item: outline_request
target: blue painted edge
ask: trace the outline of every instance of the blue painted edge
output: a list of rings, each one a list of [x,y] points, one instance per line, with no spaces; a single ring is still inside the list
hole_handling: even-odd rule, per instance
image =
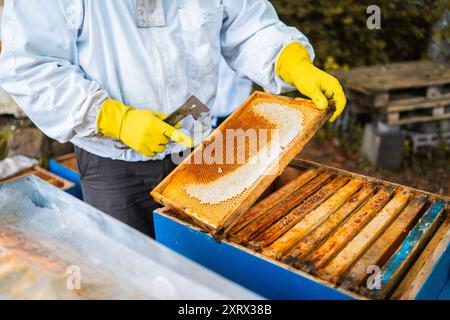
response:
[[[271,299],[298,300],[302,299],[309,300],[315,299],[328,300],[342,300],[355,299],[354,297],[322,283],[309,278],[280,265],[276,264],[254,254],[249,253],[242,249],[226,242],[218,243],[210,236],[164,215],[154,212],[154,221],[157,241],[188,258],[266,298]]]
[[[448,244],[442,255],[440,257],[433,268],[433,269],[416,296],[416,299],[421,300],[437,299],[442,300],[450,300],[450,244]],[[448,287],[447,291],[444,290]]]
[[[450,274],[447,282],[439,295],[438,300],[450,300]]]
[[[386,264],[382,272],[382,277],[381,282],[383,286],[390,280],[393,274],[404,261],[411,255],[412,251],[423,236],[429,229],[429,228],[435,220],[444,209],[444,203],[437,202],[430,207],[423,215],[418,222],[410,232],[406,238],[402,243],[399,248]]]
[[[54,160],[50,160],[49,163],[49,171],[75,184],[76,185],[72,188],[66,190],[66,192],[81,200],[83,199],[82,191],[81,186],[80,177],[79,173],[61,165],[61,164]]]

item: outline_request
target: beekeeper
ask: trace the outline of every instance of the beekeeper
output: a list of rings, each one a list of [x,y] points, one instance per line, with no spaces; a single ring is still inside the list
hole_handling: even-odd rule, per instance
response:
[[[152,234],[151,212],[156,205],[149,197],[149,193],[174,167],[170,155],[191,147],[202,139],[191,140],[193,120],[182,121],[181,128],[171,127],[163,121],[165,115],[172,112],[193,94],[209,106],[214,104],[218,81],[218,67],[222,55],[230,67],[271,92],[278,93],[296,88],[315,102],[318,108],[325,109],[328,105],[327,98],[335,100],[337,109],[333,121],[342,111],[347,101],[338,80],[313,66],[314,51],[308,40],[301,32],[282,23],[268,0],[133,0],[111,1],[77,0],[5,0],[2,31],[3,49],[0,60],[0,84],[16,101],[35,124],[49,136],[61,142],[71,141],[75,145],[85,201],[118,219],[148,234]]]

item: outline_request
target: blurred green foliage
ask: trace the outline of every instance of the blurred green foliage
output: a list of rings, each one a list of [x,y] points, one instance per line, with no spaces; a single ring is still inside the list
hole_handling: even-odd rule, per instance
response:
[[[432,37],[446,37],[445,32],[441,35],[433,34],[433,26],[442,16],[445,10],[450,8],[450,0],[307,0],[271,0],[281,19],[288,24],[298,27],[311,41],[316,51],[316,64],[328,70],[345,69],[353,67],[398,61],[403,61],[423,58],[426,54],[429,43]],[[370,30],[366,23],[369,16],[366,11],[369,5],[378,5],[381,10],[381,30]]]
[[[8,149],[8,141],[11,135],[11,133],[7,131],[0,131],[0,161],[4,159],[6,157]]]

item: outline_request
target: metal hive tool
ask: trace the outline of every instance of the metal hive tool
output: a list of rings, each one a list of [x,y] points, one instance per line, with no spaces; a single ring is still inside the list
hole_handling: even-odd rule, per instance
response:
[[[302,99],[292,99],[258,92],[253,95],[163,181],[151,193],[156,201],[174,210],[179,214],[192,220],[196,224],[209,231],[218,238],[223,237],[236,221],[263,193],[329,117],[332,110],[321,111],[316,108],[311,101]],[[257,142],[251,142],[252,133]],[[229,133],[236,135],[230,139]],[[257,158],[262,155],[268,158]]]

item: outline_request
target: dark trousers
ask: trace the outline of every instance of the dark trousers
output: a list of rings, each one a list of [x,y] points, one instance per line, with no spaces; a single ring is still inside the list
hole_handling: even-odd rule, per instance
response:
[[[138,162],[129,162],[99,157],[84,150],[79,148],[75,148],[76,156],[80,172],[82,188],[84,199],[87,203],[149,236],[154,237],[153,217],[152,213],[159,205],[152,200],[150,196],[150,191],[156,187],[175,167],[170,158],[158,161]]]

